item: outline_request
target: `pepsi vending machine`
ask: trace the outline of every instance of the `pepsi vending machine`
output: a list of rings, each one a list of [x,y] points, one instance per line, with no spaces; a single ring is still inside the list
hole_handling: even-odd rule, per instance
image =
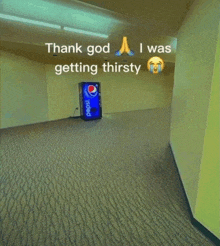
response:
[[[101,93],[100,84],[99,82],[83,82],[79,83],[79,89],[80,109],[80,114],[82,119],[86,120],[90,120],[101,119],[102,117],[101,97]]]

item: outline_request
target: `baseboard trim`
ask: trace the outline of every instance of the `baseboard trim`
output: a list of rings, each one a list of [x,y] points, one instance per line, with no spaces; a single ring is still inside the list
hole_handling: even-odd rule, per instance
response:
[[[69,119],[76,119],[81,118],[81,116],[70,116]]]
[[[220,244],[220,239],[219,239],[210,231],[198,221],[193,217],[193,215],[188,198],[182,181],[177,164],[175,160],[175,158],[171,143],[169,143],[169,145],[173,159],[175,166],[176,169],[178,173],[182,189],[184,193],[184,195],[187,205],[188,210],[190,217],[191,223],[204,235],[212,242],[217,246],[219,246]]]
[[[220,239],[219,239],[211,232],[204,226],[198,221],[193,217],[191,219],[192,224],[199,230],[208,238],[217,246],[219,246],[220,244]]]

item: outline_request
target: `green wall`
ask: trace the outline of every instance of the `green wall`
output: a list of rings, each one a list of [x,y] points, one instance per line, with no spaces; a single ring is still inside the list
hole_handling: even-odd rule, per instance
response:
[[[215,106],[220,97],[214,90],[219,86],[218,63],[219,58],[217,45],[219,33],[220,5],[220,1],[204,0],[196,0],[192,6],[178,34],[177,48],[172,107],[171,132],[171,145],[183,183],[194,217],[218,237],[220,228],[219,221],[219,175],[218,142],[215,138],[210,146],[210,141],[211,134],[219,135],[219,126],[210,131],[214,121],[217,125],[219,118],[219,104]],[[215,141],[215,148],[212,147]],[[209,201],[205,200],[209,198]]]

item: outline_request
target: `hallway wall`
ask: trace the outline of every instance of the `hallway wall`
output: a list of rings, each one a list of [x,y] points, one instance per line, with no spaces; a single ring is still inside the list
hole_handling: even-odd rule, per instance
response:
[[[79,114],[74,114],[74,110],[77,106],[78,108],[79,100],[77,82],[79,81],[74,81],[74,77],[69,75],[71,74],[66,74],[66,76],[59,76],[55,75],[54,70],[54,66],[52,65],[45,65],[46,77],[47,84],[48,106],[48,116],[49,120],[53,120],[67,118],[71,116],[79,116]]]
[[[1,80],[0,80],[2,92],[1,101],[1,128],[4,128],[66,118],[73,116],[79,116],[79,110],[74,110],[79,107],[79,100],[78,83],[82,81],[97,81],[101,82],[103,114],[108,113],[131,111],[154,108],[160,108],[169,107],[171,104],[173,84],[173,72],[156,75],[151,74],[147,71],[140,71],[138,75],[119,73],[105,73],[100,70],[98,74],[94,76],[89,73],[80,74],[64,73],[58,76],[55,73],[54,65],[44,64],[30,60],[21,56],[15,55],[1,50],[1,59],[2,63],[1,74]]]
[[[2,63],[1,74],[1,80],[0,80],[2,92],[1,100],[1,128],[4,128],[66,118],[73,116],[79,116],[79,110],[74,110],[79,107],[79,100],[78,83],[82,81],[97,81],[101,82],[102,98],[103,113],[109,113],[130,111],[154,108],[160,108],[169,107],[171,104],[173,84],[173,72],[156,75],[151,74],[147,71],[140,71],[138,75],[119,73],[105,73],[100,70],[98,74],[94,76],[89,73],[79,74],[81,73],[64,73],[58,76],[55,73],[54,65],[44,64],[30,60],[21,56],[18,56],[1,50],[1,59]]]
[[[216,55],[215,62],[211,92],[208,115],[207,122],[207,127],[205,133],[202,159],[200,167],[199,186],[195,210],[195,217],[209,228],[214,228],[219,238],[220,238],[220,156],[219,152],[220,148],[220,24],[219,26],[219,35]],[[211,227],[210,221],[213,223]]]
[[[2,119],[1,110],[1,105],[2,91],[1,75],[2,72],[1,71],[2,71],[1,68],[2,60],[1,51],[0,49],[0,129],[1,127],[1,117]]]
[[[217,88],[219,84],[218,63],[214,66],[217,53],[217,44],[219,32],[220,6],[220,1],[196,0],[192,6],[178,34],[176,61],[174,80],[174,86],[172,106],[171,135],[171,144],[183,183],[194,217],[198,219],[202,224],[218,237],[220,237],[219,204],[219,174],[214,173],[220,169],[215,170],[218,159],[212,159],[213,151],[218,151],[216,145],[215,148],[207,147],[209,142],[210,132],[210,125],[218,118],[219,112],[219,108],[210,103],[213,99],[215,103],[219,100],[217,93],[211,94],[211,88]],[[212,134],[216,135],[219,134],[219,126],[214,128]],[[215,152],[214,156],[219,155]],[[208,176],[204,177],[205,172]],[[209,186],[205,189],[204,190],[204,186]],[[209,106],[211,111],[209,113]],[[213,72],[215,73],[213,78]]]
[[[25,58],[21,56],[17,56],[10,53],[1,51],[1,128],[4,128],[41,122],[49,120],[48,119],[47,86],[46,81],[44,64],[39,63]]]
[[[72,116],[76,107],[79,107],[78,88],[78,83],[84,81],[96,81],[101,82],[102,99],[103,113],[111,113],[156,108],[170,107],[171,103],[173,84],[173,73],[166,75],[162,74],[158,75],[153,75],[146,71],[140,71],[138,75],[119,73],[105,73],[100,70],[97,75],[92,75],[89,73],[79,74],[81,73],[64,73],[61,75],[56,75],[54,71],[54,65],[46,65],[47,80],[48,88],[49,119],[52,120],[64,118]],[[76,111],[74,117],[80,114]]]

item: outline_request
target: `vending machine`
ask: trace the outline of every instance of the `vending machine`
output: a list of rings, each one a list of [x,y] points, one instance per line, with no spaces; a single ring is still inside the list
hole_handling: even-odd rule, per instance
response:
[[[102,113],[101,96],[101,92],[100,83],[98,82],[83,82],[79,83],[79,90],[80,110],[80,115],[83,120],[90,120],[101,119],[102,117]]]

